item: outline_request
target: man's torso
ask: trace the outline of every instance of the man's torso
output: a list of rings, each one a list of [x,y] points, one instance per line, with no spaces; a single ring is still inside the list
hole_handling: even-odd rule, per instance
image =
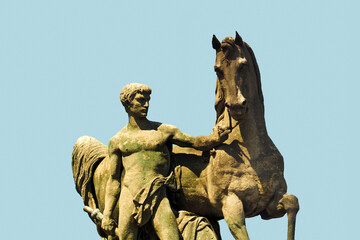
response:
[[[147,130],[130,130],[126,127],[119,132],[114,138],[116,142],[116,146],[121,152],[123,170],[122,187],[127,187],[134,196],[138,192],[146,185],[152,181],[156,177],[161,176],[165,176],[168,174],[170,165],[170,152],[167,146],[167,143],[171,136],[165,125],[160,126],[156,124],[153,129]]]

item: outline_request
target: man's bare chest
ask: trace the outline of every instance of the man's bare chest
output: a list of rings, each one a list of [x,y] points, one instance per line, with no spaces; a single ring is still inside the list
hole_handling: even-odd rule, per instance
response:
[[[164,133],[156,130],[139,130],[135,131],[127,132],[121,136],[118,146],[121,152],[125,155],[130,155],[130,154],[142,151],[164,151],[165,145],[169,138],[169,134]]]

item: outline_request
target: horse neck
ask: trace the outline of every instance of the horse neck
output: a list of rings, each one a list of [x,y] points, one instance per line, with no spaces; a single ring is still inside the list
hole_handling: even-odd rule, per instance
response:
[[[278,153],[277,149],[268,135],[265,122],[264,115],[264,109],[262,103],[259,101],[255,101],[249,105],[249,109],[242,121],[238,122],[232,119],[232,126],[237,125],[229,135],[227,142],[232,143],[237,143],[242,150],[249,159],[254,159],[261,155],[268,155]],[[228,145],[231,147],[233,145]]]

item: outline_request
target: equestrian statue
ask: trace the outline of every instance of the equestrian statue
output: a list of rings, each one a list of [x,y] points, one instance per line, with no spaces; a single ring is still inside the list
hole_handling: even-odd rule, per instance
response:
[[[218,221],[224,218],[234,238],[238,240],[249,240],[244,218],[260,215],[264,219],[278,218],[288,214],[288,231],[287,240],[294,240],[296,215],[299,209],[297,197],[287,193],[287,186],[284,177],[284,162],[282,156],[268,135],[264,117],[264,101],[261,86],[260,72],[252,49],[237,33],[235,38],[227,37],[221,42],[213,35],[212,46],[217,51],[214,69],[217,75],[215,97],[216,122],[212,133],[208,136],[200,136],[196,137],[183,133],[175,126],[149,121],[147,115],[151,90],[147,85],[134,83],[126,85],[121,92],[120,99],[129,117],[129,123],[111,139],[108,147],[92,137],[84,136],[76,141],[72,157],[72,167],[76,189],[83,199],[85,205],[84,209],[96,225],[100,236],[109,240],[122,239],[144,240],[149,239],[181,239],[190,240],[221,239]]]

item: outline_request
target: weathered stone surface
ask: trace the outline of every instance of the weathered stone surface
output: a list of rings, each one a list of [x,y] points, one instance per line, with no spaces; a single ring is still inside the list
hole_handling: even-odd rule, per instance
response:
[[[261,87],[260,75],[254,53],[236,32],[236,38],[227,37],[220,43],[214,35],[213,40],[213,47],[216,51],[215,69],[217,77],[215,106],[217,117],[213,132],[208,136],[195,137],[184,133],[174,126],[150,121],[146,118],[152,89],[145,85],[134,83],[126,85],[121,92],[120,99],[128,114],[129,120],[128,124],[110,140],[108,147],[91,137],[80,137],[74,147],[72,164],[76,188],[83,198],[86,210],[97,226],[100,235],[109,239],[181,239],[180,233],[184,239],[221,239],[217,220],[225,219],[235,239],[249,239],[245,225],[245,218],[260,215],[265,219],[276,218],[288,213],[288,240],[294,239],[295,219],[299,207],[297,198],[286,193],[287,188],[283,173],[283,158],[267,134],[264,117],[264,103]]]

